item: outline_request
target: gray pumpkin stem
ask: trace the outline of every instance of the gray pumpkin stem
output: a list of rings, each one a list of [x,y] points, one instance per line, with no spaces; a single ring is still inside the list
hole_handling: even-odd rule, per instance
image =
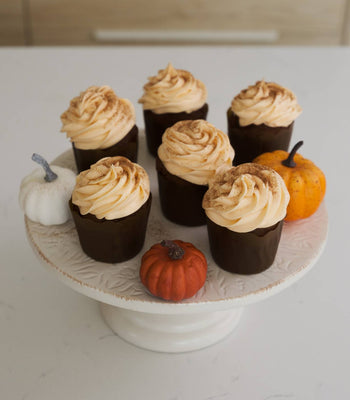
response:
[[[35,152],[32,156],[32,160],[42,166],[46,174],[44,178],[46,182],[51,182],[57,179],[58,178],[57,174],[52,171],[48,163],[43,157],[36,153]]]

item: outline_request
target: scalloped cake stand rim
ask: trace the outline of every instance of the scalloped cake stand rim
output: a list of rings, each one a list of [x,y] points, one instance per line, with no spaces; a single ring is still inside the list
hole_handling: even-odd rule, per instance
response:
[[[183,302],[159,302],[146,299],[135,299],[109,292],[105,292],[98,288],[89,285],[62,270],[50,260],[45,255],[33,239],[29,226],[31,221],[25,216],[25,224],[27,236],[30,244],[32,248],[44,267],[51,272],[65,284],[80,293],[103,303],[134,311],[159,314],[180,314],[221,311],[243,306],[258,302],[282,291],[300,279],[314,266],[321,255],[326,244],[328,232],[328,220],[326,217],[327,225],[324,236],[319,244],[318,251],[309,262],[284,278],[274,281],[268,285],[260,288],[257,290],[241,296],[224,298],[216,300],[199,301],[182,303]],[[320,211],[327,217],[325,206],[323,204]]]

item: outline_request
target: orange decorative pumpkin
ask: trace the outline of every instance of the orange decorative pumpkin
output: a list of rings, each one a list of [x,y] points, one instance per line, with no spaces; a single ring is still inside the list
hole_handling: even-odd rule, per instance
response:
[[[163,240],[162,242],[154,245],[144,254],[141,261],[140,276],[142,282],[149,290],[153,295],[167,300],[180,301],[183,299],[192,297],[205,283],[207,270],[207,262],[204,254],[190,243],[184,242],[180,240]]]
[[[324,197],[326,189],[326,181],[324,173],[311,161],[302,157],[297,151],[304,142],[300,141],[294,147],[290,153],[280,150],[262,154],[253,160],[254,163],[262,164],[270,167],[277,171],[282,176],[290,194],[290,201],[287,210],[286,221],[292,221],[309,217],[317,210]]]

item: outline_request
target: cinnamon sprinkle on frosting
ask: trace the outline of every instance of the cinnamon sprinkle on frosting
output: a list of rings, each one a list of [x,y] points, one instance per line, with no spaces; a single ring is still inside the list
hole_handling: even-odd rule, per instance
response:
[[[69,108],[61,115],[62,126],[61,131],[66,133],[67,137],[72,141],[77,149],[102,149],[110,147],[117,143],[127,135],[135,124],[136,117],[134,108],[131,102],[126,99],[119,98],[109,86],[92,86],[71,100]]]
[[[143,86],[144,94],[138,101],[143,105],[143,110],[152,110],[155,114],[174,113],[185,112],[190,113],[201,108],[205,104],[207,97],[207,91],[205,85],[199,80],[194,78],[192,74],[185,70],[175,69],[170,62],[164,70],[159,70],[157,75],[148,78],[148,82]]]
[[[283,180],[277,172],[270,168],[262,165],[251,163],[247,163],[234,167],[221,169],[209,184],[209,189],[204,196],[203,201],[203,207],[208,217],[218,225],[223,226],[235,232],[248,232],[258,228],[263,228],[272,226],[284,218],[286,214],[287,207],[289,200],[289,193]]]
[[[238,116],[240,125],[245,126],[253,124],[258,125],[264,124],[271,127],[287,127],[300,115],[302,111],[293,92],[275,83],[262,80],[251,86],[246,89],[241,91],[233,100],[231,104],[232,111]]]

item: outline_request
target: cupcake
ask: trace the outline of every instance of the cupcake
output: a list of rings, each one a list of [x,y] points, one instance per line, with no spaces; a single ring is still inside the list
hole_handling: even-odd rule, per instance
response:
[[[204,194],[203,205],[207,218],[207,225],[210,247],[213,258],[219,267],[230,272],[241,274],[253,274],[261,272],[271,266],[275,258],[281,234],[283,222],[289,200],[289,193],[281,176],[271,168],[252,163],[246,163],[238,166],[220,170],[209,185],[209,190]]]
[[[207,96],[207,91],[205,85],[199,80],[195,79],[191,73],[184,70],[176,69],[169,63],[165,69],[158,72],[158,75],[149,78],[149,82],[143,87],[144,93],[139,101],[143,106],[143,111],[145,124],[145,128],[148,150],[153,156],[157,156],[157,150],[162,141],[162,135],[167,128],[182,120],[187,120],[206,119],[208,111],[208,106],[206,102]]]
[[[235,165],[248,162],[252,162],[254,158],[263,153],[278,150],[288,150],[293,128],[294,120],[301,114],[301,109],[294,94],[290,90],[272,82],[266,82],[262,80],[242,91],[234,98],[227,112],[228,126],[228,132],[231,143],[236,152]]]
[[[111,263],[121,262],[130,259],[140,252],[144,243],[146,228],[151,205],[150,183],[146,171],[140,166],[121,156],[102,158],[87,170],[79,173],[70,203],[70,207],[82,248],[87,255],[96,260]]]
[[[229,142],[228,136],[205,120],[188,120],[178,122],[166,130],[163,136],[156,160],[160,201],[163,214],[171,221],[181,225],[192,226],[205,225],[206,219],[202,204],[203,197],[208,188],[208,181],[213,178],[217,169],[222,165],[231,166],[234,155],[234,151]]]
[[[72,143],[78,172],[85,170],[102,158],[114,156],[124,156],[134,162],[137,162],[138,140],[138,129],[135,123],[135,112],[134,107],[130,101],[126,99],[119,98],[109,86],[92,86],[71,101],[69,107],[61,116],[62,126],[61,131],[65,133]]]

